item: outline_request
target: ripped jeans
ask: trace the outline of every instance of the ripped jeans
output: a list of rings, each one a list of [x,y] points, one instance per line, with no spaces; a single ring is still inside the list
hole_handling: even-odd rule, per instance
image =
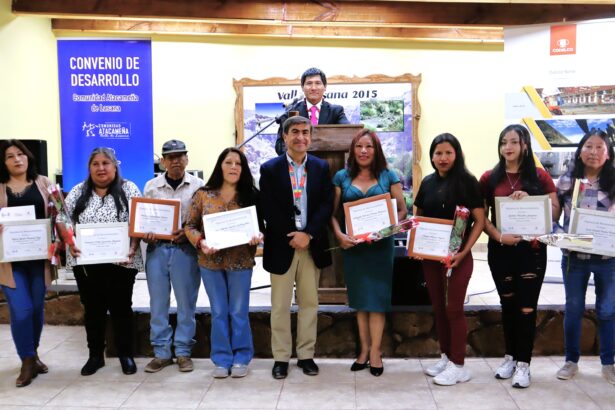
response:
[[[502,309],[502,321],[505,343],[505,353],[512,356],[514,360],[530,363],[534,344],[537,310],[537,303],[544,278],[546,269],[546,246],[538,243],[538,248],[533,248],[529,242],[523,241],[516,246],[503,246],[497,242],[490,240],[488,244],[488,261],[499,296]]]

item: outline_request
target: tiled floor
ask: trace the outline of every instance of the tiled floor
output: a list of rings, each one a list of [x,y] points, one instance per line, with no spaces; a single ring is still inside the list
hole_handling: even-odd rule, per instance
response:
[[[213,380],[210,375],[213,366],[209,359],[195,359],[195,372],[185,374],[178,372],[176,367],[167,368],[156,374],[147,374],[142,371],[149,359],[137,358],[138,374],[123,376],[117,359],[107,359],[107,365],[93,376],[83,377],[78,374],[87,357],[84,328],[45,326],[39,354],[51,369],[49,374],[40,376],[28,387],[19,390],[13,386],[21,365],[16,355],[8,325],[0,326],[0,409],[127,409],[419,409],[531,409],[546,410],[583,409],[615,409],[615,386],[609,384],[600,376],[600,363],[598,357],[582,357],[580,374],[572,381],[557,381],[554,375],[563,359],[559,357],[537,357],[532,362],[533,385],[527,390],[511,389],[510,382],[493,379],[493,371],[501,359],[470,358],[466,362],[474,377],[469,383],[452,387],[440,387],[433,384],[430,378],[423,375],[422,369],[436,359],[385,359],[385,374],[377,379],[365,371],[356,373],[348,371],[352,360],[338,359],[318,359],[322,373],[316,377],[304,376],[293,363],[288,379],[281,381],[272,380],[270,373],[272,360],[257,359],[253,361],[249,376],[243,379]],[[500,305],[484,254],[476,252],[473,276],[469,286],[466,310]],[[547,277],[538,302],[543,306],[563,306],[564,291],[560,281],[559,252],[550,250]],[[149,310],[149,297],[145,280],[137,280],[132,305],[139,310]],[[251,291],[251,310],[270,309],[270,289]],[[251,286],[269,285],[269,275],[257,265]],[[208,309],[209,302],[201,285],[198,302],[199,309]],[[588,308],[593,305],[595,298],[590,286],[587,298]],[[74,281],[63,281],[64,285],[74,286]]]
[[[451,387],[436,386],[421,371],[436,359],[384,359],[385,373],[378,379],[365,371],[354,373],[348,371],[352,360],[334,359],[319,359],[320,375],[315,377],[304,376],[293,362],[288,378],[281,382],[270,377],[271,360],[254,360],[247,378],[215,380],[211,378],[212,363],[206,359],[195,359],[195,372],[181,374],[174,365],[156,374],[146,374],[142,370],[149,359],[137,359],[138,373],[130,376],[122,375],[117,359],[109,358],[106,366],[93,376],[81,377],[79,371],[87,357],[83,327],[45,327],[40,351],[42,359],[50,366],[50,372],[35,379],[30,386],[18,389],[13,386],[19,370],[19,362],[15,354],[8,325],[0,325],[0,331],[0,406],[1,410],[24,409],[306,409],[530,409],[546,410],[581,409],[615,409],[615,386],[609,384],[600,376],[600,364],[597,357],[583,357],[580,363],[581,371],[573,381],[557,381],[554,375],[562,361],[561,357],[537,357],[532,362],[533,384],[529,389],[522,390],[510,388],[510,382],[493,379],[493,370],[499,363],[499,359],[468,358],[467,364],[473,375],[471,382]]]

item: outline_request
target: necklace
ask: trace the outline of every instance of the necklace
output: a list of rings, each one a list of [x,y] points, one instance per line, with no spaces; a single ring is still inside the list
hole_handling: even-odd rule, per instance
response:
[[[514,192],[515,186],[519,180],[521,176],[520,174],[514,182],[514,184],[511,180],[510,175],[509,177],[508,172],[506,172],[506,175],[511,188]]]

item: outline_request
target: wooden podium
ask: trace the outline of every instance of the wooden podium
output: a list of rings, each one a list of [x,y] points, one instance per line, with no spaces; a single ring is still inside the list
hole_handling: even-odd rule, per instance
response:
[[[328,161],[330,167],[331,179],[335,173],[344,167],[350,144],[354,136],[363,128],[363,124],[338,124],[334,125],[318,125],[314,127],[312,135],[312,140],[310,148],[310,153]],[[322,270],[319,285],[319,303],[324,304],[347,304],[347,296],[343,274],[343,261],[340,251],[332,251],[333,264]],[[329,232],[330,247],[336,246],[336,241],[332,232]]]

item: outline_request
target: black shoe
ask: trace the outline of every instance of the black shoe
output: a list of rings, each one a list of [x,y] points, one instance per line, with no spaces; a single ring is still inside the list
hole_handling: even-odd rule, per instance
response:
[[[298,360],[297,364],[298,366],[299,367],[303,369],[303,373],[307,375],[313,376],[318,375],[319,371],[319,369],[313,359],[304,359],[302,360]]]
[[[357,361],[355,361],[352,365],[350,369],[350,370],[354,372],[363,370],[369,367],[370,367],[369,362],[369,361],[364,362],[366,363],[360,363]]]
[[[136,373],[137,369],[136,365],[133,358],[131,357],[120,357],[119,360],[121,364],[123,374],[130,375]]]
[[[287,362],[283,362],[275,361],[272,370],[272,375],[274,379],[283,379],[287,377],[288,373],[288,369],[289,363]]]
[[[97,370],[105,366],[104,357],[100,356],[91,356],[81,370],[81,376],[87,376],[95,374]]]
[[[372,375],[377,377],[382,375],[384,371],[384,366],[380,367],[376,367],[372,366],[370,368],[370,372]]]

